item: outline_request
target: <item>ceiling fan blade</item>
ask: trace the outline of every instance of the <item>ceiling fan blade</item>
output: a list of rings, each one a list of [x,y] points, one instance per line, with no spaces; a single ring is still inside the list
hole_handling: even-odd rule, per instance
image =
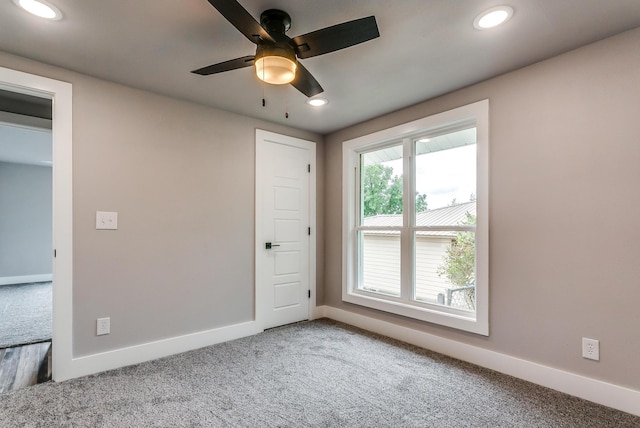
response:
[[[223,72],[241,68],[248,67],[254,65],[254,56],[246,56],[244,57],[238,58],[216,64],[208,66],[192,71],[192,73],[203,75],[209,75]]]
[[[316,79],[312,76],[310,72],[298,62],[297,66],[296,75],[295,79],[290,84],[308,97],[312,97],[324,91],[323,89]]]
[[[274,42],[273,38],[266,31],[236,0],[208,0],[211,5],[215,8],[235,27],[251,41],[256,44],[258,43],[258,39]]]
[[[298,57],[302,59],[324,54],[346,48],[379,37],[379,32],[376,21],[374,16],[369,16],[329,27],[299,36],[293,38],[292,41]]]

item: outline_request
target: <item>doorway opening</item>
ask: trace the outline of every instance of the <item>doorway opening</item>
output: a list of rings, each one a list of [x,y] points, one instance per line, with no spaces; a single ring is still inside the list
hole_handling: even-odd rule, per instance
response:
[[[52,168],[53,164],[52,147],[52,100],[23,93],[0,89],[0,393],[51,380],[52,356],[52,289],[53,285],[52,202]]]
[[[0,67],[0,90],[5,91],[11,96],[23,101],[26,96],[35,97],[40,106],[48,112],[50,122],[51,144],[51,178],[52,196],[49,208],[52,212],[51,243],[49,250],[49,258],[51,265],[52,298],[51,355],[52,359],[50,372],[53,380],[59,381],[78,376],[73,360],[72,339],[73,220],[72,191],[72,87],[70,83],[11,69]],[[33,282],[43,282],[42,278],[35,277]]]

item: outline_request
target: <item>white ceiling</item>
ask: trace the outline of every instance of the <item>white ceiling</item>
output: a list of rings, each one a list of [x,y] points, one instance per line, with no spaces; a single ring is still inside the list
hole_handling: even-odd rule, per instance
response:
[[[28,15],[8,0],[0,0],[0,49],[9,52],[101,78],[238,113],[325,134],[524,66],[609,36],[640,26],[640,0],[321,0],[239,0],[257,20],[264,9],[273,8],[285,10],[292,17],[291,37],[357,18],[376,15],[381,37],[341,51],[303,60],[304,65],[324,87],[329,104],[321,109],[306,105],[304,95],[289,86],[265,86],[267,108],[261,105],[263,89],[249,67],[206,77],[190,74],[191,69],[255,53],[255,46],[230,24],[205,0],[51,0],[64,14],[63,20],[50,22]],[[478,31],[471,24],[478,13],[501,3],[514,7],[515,14],[507,24],[492,30]]]

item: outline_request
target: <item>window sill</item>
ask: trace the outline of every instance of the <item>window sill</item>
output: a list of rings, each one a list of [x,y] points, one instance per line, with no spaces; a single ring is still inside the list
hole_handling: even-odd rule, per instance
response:
[[[488,319],[477,312],[459,311],[443,307],[441,311],[437,305],[424,304],[424,305],[391,300],[381,296],[379,297],[369,293],[357,291],[343,293],[342,301],[414,319],[461,330],[485,336],[489,336]]]

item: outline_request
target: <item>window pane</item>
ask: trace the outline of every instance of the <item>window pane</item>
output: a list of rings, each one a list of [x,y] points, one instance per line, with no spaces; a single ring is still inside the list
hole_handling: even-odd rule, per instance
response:
[[[420,138],[415,141],[416,159],[416,213],[442,208],[475,200],[476,196],[476,128],[472,128],[428,138]]]
[[[401,285],[401,256],[400,235],[400,231],[369,231],[360,231],[360,244],[362,265],[360,279],[359,288],[363,290],[396,296],[400,296]]]
[[[402,226],[403,200],[403,164],[402,155],[403,151],[402,144],[366,153],[360,155],[361,159],[361,185],[360,191],[361,225],[370,226]]]
[[[415,235],[415,300],[435,304],[440,304],[461,309],[475,310],[475,231],[417,231]],[[471,216],[467,221],[471,222]]]

